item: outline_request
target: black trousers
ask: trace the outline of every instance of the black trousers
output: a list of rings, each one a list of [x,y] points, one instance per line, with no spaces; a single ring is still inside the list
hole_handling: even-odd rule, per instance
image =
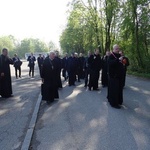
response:
[[[19,77],[21,77],[21,67],[19,66],[17,67],[15,67],[15,75],[17,79],[18,77],[18,70],[19,72]]]
[[[34,77],[34,66],[30,66],[29,69],[29,75],[30,77],[32,73],[32,77]]]

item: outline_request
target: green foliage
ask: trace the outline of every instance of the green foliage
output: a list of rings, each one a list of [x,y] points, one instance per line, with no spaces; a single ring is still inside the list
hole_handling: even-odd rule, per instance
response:
[[[28,38],[24,39],[19,42],[11,35],[7,36],[0,37],[0,47],[1,51],[4,47],[8,48],[10,57],[14,57],[13,56],[16,52],[20,58],[24,58],[25,54],[25,53],[36,52],[48,52],[49,50],[53,50],[50,48],[55,48],[56,50],[56,46],[55,45],[51,40],[48,45],[44,42],[38,39]]]
[[[130,61],[130,67],[129,67],[131,71],[142,72],[150,73],[150,68],[149,70],[150,62],[150,8],[149,10],[150,4],[148,0],[128,0],[124,1],[110,0],[101,0],[103,1],[97,0],[73,0],[70,6],[70,13],[68,19],[68,23],[66,28],[63,32],[60,38],[60,45],[64,52],[72,52],[70,51],[85,52],[85,54],[88,50],[92,50],[99,46],[102,54],[104,54],[106,50],[111,49],[114,44],[119,44],[121,48]]]

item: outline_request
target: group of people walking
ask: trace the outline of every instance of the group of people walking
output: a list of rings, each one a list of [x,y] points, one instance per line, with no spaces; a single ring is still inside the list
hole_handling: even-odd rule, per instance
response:
[[[127,67],[129,64],[128,58],[124,56],[118,45],[113,45],[113,52],[107,51],[105,56],[101,57],[97,48],[93,54],[90,50],[85,58],[81,52],[79,55],[76,53],[71,53],[70,57],[66,52],[65,57],[60,58],[58,51],[51,51],[45,59],[40,53],[37,59],[39,69],[39,73],[42,80],[41,91],[42,99],[47,101],[48,105],[49,104],[54,101],[55,98],[59,98],[58,89],[62,87],[61,74],[63,78],[64,76],[64,80],[67,81],[69,86],[75,86],[75,82],[79,82],[84,79],[84,88],[88,87],[88,91],[95,90],[99,90],[99,84],[100,70],[102,70],[101,79],[101,83],[103,87],[108,87],[107,97],[108,101],[112,107],[116,108],[120,108],[123,102],[123,88],[125,85],[125,78]],[[12,95],[11,80],[9,64],[14,64],[16,78],[18,78],[17,70],[19,70],[19,77],[21,77],[21,67],[20,67],[22,63],[15,53],[13,60],[7,56],[8,50],[3,48],[2,53],[0,60],[0,95],[3,97],[9,97]],[[34,68],[36,59],[32,52],[31,55],[27,58],[29,70],[29,76],[34,77]]]

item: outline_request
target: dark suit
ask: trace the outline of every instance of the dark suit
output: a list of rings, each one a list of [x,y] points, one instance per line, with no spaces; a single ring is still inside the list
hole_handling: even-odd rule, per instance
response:
[[[21,63],[22,63],[18,57],[13,57],[14,66],[15,70],[15,75],[17,79],[18,77],[17,71],[19,71],[19,77],[21,77]]]
[[[36,58],[33,56],[29,56],[27,60],[28,62],[29,60],[28,68],[29,66],[29,75],[30,77],[32,72],[32,77],[34,77],[34,69]]]

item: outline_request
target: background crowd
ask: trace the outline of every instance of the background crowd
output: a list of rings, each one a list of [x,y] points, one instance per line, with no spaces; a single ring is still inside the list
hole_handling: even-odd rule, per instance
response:
[[[63,88],[62,84],[62,80],[61,76],[68,82],[68,86],[75,86],[75,82],[81,82],[81,80],[84,80],[84,87],[91,91],[96,91],[100,90],[99,87],[99,78],[101,77],[101,83],[103,87],[107,87],[108,91],[107,96],[108,101],[112,107],[116,108],[120,108],[123,103],[123,88],[125,85],[125,80],[126,76],[127,66],[129,66],[129,61],[127,57],[125,57],[123,52],[116,43],[113,47],[112,52],[108,50],[104,56],[101,56],[98,49],[96,49],[92,52],[93,51],[88,51],[87,57],[85,54],[73,52],[69,56],[67,53],[61,58],[58,51],[51,51],[46,57],[39,54],[39,57],[37,58],[37,62],[39,69],[39,74],[42,80],[41,91],[43,101],[44,100],[49,104],[53,102],[55,98],[59,98],[58,89]],[[13,58],[9,58],[8,53],[8,49],[4,48],[0,57],[0,94],[3,98],[7,98],[12,96],[11,76],[9,64],[14,64],[16,79],[21,78],[21,68],[22,62],[15,53]],[[29,70],[29,77],[34,77],[34,69],[36,58],[32,52],[31,55],[27,58]],[[19,75],[18,73],[19,70]],[[100,75],[101,72],[101,76]]]

